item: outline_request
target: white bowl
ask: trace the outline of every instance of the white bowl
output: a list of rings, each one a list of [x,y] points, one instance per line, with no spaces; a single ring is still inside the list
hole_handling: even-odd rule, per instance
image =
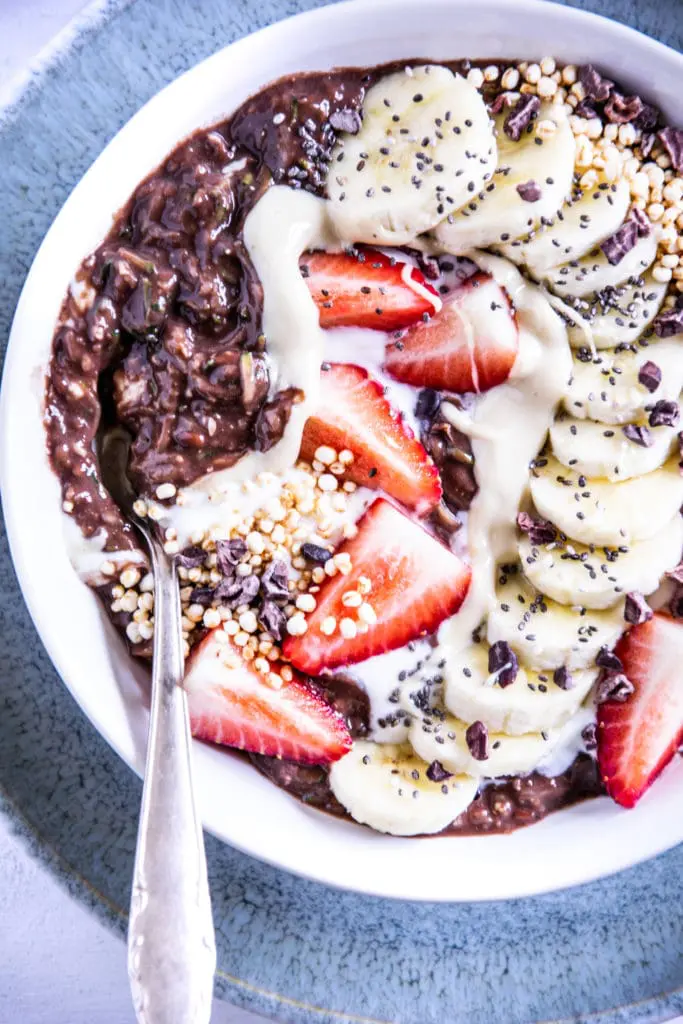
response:
[[[17,307],[4,373],[0,421],[3,503],[13,557],[24,595],[42,640],[67,686],[100,733],[138,774],[143,771],[147,713],[143,670],[132,662],[92,593],[76,576],[66,555],[58,484],[47,463],[42,422],[43,381],[56,317],[73,272],[109,229],[112,217],[137,185],[187,133],[227,116],[248,96],[277,76],[302,70],[325,70],[333,66],[374,64],[398,58],[537,57],[550,54],[570,62],[595,62],[620,81],[656,102],[675,123],[683,74],[683,56],[625,27],[577,10],[532,0],[357,0],[329,6],[271,26],[216,53],[162,90],[118,133],[74,190],[49,231],[35,259]],[[648,858],[683,840],[683,816],[679,813],[683,763],[679,760],[632,811],[621,810],[605,798],[578,805],[510,835],[412,840],[387,837],[305,807],[271,784],[240,758],[197,743],[194,750],[198,801],[205,827],[231,845],[287,870],[337,886],[389,897],[428,900],[479,900],[535,894],[594,879]]]

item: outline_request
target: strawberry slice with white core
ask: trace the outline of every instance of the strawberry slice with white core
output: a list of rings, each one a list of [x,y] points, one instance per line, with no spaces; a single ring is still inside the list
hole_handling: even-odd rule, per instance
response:
[[[489,275],[477,272],[445,298],[441,311],[427,322],[415,324],[402,336],[387,343],[385,355],[385,369],[394,379],[416,386],[456,392],[484,392],[506,381],[516,360],[519,343],[518,328],[508,293]]]
[[[358,523],[359,531],[355,538],[345,542],[337,553],[345,556],[349,572],[325,579],[317,596],[317,609],[307,618],[308,628],[305,635],[287,638],[283,646],[283,655],[301,670],[315,675],[324,670],[352,664],[400,647],[435,630],[442,621],[456,612],[466,596],[471,576],[470,568],[420,526],[384,499],[377,499]]]
[[[408,263],[400,262],[378,251],[361,250],[357,252],[330,253],[318,252],[304,254],[300,262],[300,268],[320,312],[320,325],[324,328],[351,326],[390,331],[406,327],[434,314],[441,306],[441,299],[419,270]]]
[[[187,695],[192,733],[196,738],[246,751],[308,764],[326,764],[337,760],[351,749],[352,739],[344,719],[294,671],[289,682],[280,677],[281,664],[273,663],[270,669],[282,682],[279,688],[274,687],[248,662],[243,659],[239,650],[220,626],[209,632],[192,651],[188,660],[184,684]]]
[[[624,673],[635,689],[623,702],[607,701],[598,707],[598,763],[608,794],[623,807],[633,807],[673,757],[683,738],[683,623],[656,613],[652,619],[634,627],[621,639],[615,650],[623,665]]]
[[[374,489],[380,489],[420,515],[426,515],[439,501],[442,493],[438,471],[424,448],[385,397],[383,387],[363,369],[350,364],[330,364],[321,374],[321,388],[317,412],[306,421],[301,451],[302,458],[312,461],[319,446],[328,446],[338,452],[346,449],[352,452],[354,460],[347,468],[345,476],[356,483]]]

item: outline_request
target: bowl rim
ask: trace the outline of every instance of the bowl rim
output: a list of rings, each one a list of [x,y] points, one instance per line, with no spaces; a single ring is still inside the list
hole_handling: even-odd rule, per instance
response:
[[[12,453],[11,441],[22,380],[17,376],[22,367],[20,339],[34,323],[29,309],[33,294],[46,268],[53,241],[78,209],[84,186],[100,174],[112,152],[126,143],[169,98],[179,94],[198,77],[219,66],[226,56],[248,58],[250,51],[259,51],[293,30],[314,32],[328,22],[352,20],[362,12],[399,17],[416,8],[415,0],[346,0],[289,17],[227,45],[174,79],[144,104],[111,140],[79,181],[56,217],[39,248],[22,289],[10,333],[0,397],[0,487],[10,549],[22,592],[38,633],[65,684],[95,728],[138,775],[142,775],[144,746],[139,736],[122,738],[100,714],[83,688],[74,681],[74,653],[52,624],[44,594],[35,584],[35,548],[26,526],[24,505],[19,486],[25,471]],[[492,885],[488,892],[476,890],[455,897],[429,882],[406,891],[403,884],[375,875],[371,884],[357,878],[338,878],[313,857],[303,865],[293,851],[276,851],[244,832],[227,835],[203,801],[202,810],[206,829],[222,840],[273,865],[329,885],[392,898],[447,901],[510,898],[556,890],[604,876],[652,856],[683,840],[683,828],[650,837],[640,849],[614,856],[610,864],[593,870],[585,863],[559,880],[531,881],[513,886]],[[515,0],[514,13],[551,22],[555,20],[587,29],[599,27],[601,32],[625,44],[626,51],[642,49],[683,75],[683,55],[635,30],[597,14],[541,0]],[[352,829],[357,845],[367,852],[381,842],[387,851],[407,844],[414,849],[415,841],[367,834],[358,843],[361,828],[317,814],[317,820],[344,845]],[[503,852],[512,851],[519,835],[538,832],[544,824],[508,836],[442,837],[422,846],[442,843],[506,845]],[[227,754],[195,744],[195,767],[202,785],[209,781],[219,758],[224,764],[238,764]],[[467,0],[428,0],[427,6],[435,10],[464,11],[470,7]],[[483,0],[478,7],[508,13],[513,9],[507,0]],[[291,798],[257,776],[264,785],[274,790],[285,805]],[[588,819],[579,806],[560,813]],[[102,628],[106,645],[114,634],[108,624]],[[279,73],[263,77],[259,88],[278,77]],[[243,770],[228,772],[245,783]],[[55,501],[59,503],[56,478],[52,478]],[[316,813],[297,805],[299,814]],[[158,160],[147,163],[147,173],[158,164]],[[34,394],[41,380],[34,377],[32,384]],[[96,596],[86,592],[87,599],[95,605]],[[174,146],[188,133],[180,133],[175,139]],[[592,801],[592,805],[606,805],[604,801]],[[252,767],[244,765],[252,775],[256,775]],[[195,123],[197,128],[211,121]],[[613,811],[607,818],[617,820]],[[44,458],[44,469],[51,473]]]

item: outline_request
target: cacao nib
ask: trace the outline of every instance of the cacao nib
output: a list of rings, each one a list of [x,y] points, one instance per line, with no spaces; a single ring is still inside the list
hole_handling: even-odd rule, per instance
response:
[[[561,666],[554,671],[553,678],[554,683],[562,690],[571,690],[574,686],[573,678],[566,666]]]
[[[187,569],[199,567],[203,565],[207,553],[199,546],[189,546],[175,556],[175,561],[178,566]]]
[[[242,561],[247,551],[246,543],[240,538],[236,538],[229,540],[217,540],[216,545],[217,567],[223,576],[228,577],[233,577],[236,566]]]
[[[214,588],[204,586],[194,588],[190,596],[190,603],[194,604],[198,604],[204,607],[209,607],[214,599]]]
[[[652,618],[653,612],[642,594],[636,592],[632,592],[627,594],[625,602],[624,615],[625,621],[631,625],[638,625]]]
[[[487,760],[489,756],[488,743],[488,730],[482,721],[476,721],[467,728],[465,736],[468,748],[473,758],[478,761],[482,761]]]
[[[609,650],[606,646],[601,647],[595,660],[597,666],[614,672],[623,672],[623,665],[620,659],[614,652]]]
[[[674,169],[679,174],[683,169],[683,129],[668,126],[658,132],[657,136],[670,159]]]
[[[603,77],[592,64],[587,64],[580,67],[578,76],[588,98],[596,101],[600,103],[606,102],[609,98],[614,85],[612,81]]]
[[[595,723],[591,723],[583,729],[581,734],[585,745],[586,750],[591,751],[597,749],[597,744],[596,727]]]
[[[683,332],[683,308],[678,307],[674,307],[658,314],[653,321],[653,328],[656,335],[661,338],[671,337]]]
[[[524,202],[534,203],[540,200],[542,196],[542,191],[539,185],[534,180],[530,180],[524,183],[521,183],[516,186],[516,190]]]
[[[214,591],[214,598],[228,604],[232,607],[251,603],[259,592],[259,578],[253,574],[248,576],[239,576],[223,579]]]
[[[600,248],[611,265],[618,265],[624,257],[636,244],[640,233],[639,226],[634,219],[627,219],[617,231],[600,244]]]
[[[517,517],[517,523],[519,527],[523,532],[528,534],[532,545],[543,545],[555,542],[558,536],[557,528],[551,523],[545,520],[535,518],[524,512],[520,512]]]
[[[680,411],[678,403],[674,401],[665,400],[661,400],[656,402],[650,414],[648,423],[653,427],[664,426],[674,426],[678,423],[680,416]]]
[[[607,119],[612,123],[621,124],[628,123],[635,120],[641,113],[643,109],[643,103],[640,97],[635,95],[631,96],[625,96],[614,90],[606,104],[604,110]]]
[[[622,427],[622,432],[628,440],[642,447],[650,447],[654,444],[654,439],[647,427],[634,424],[628,424]]]
[[[676,567],[669,571],[664,575],[673,580],[678,583],[683,583],[683,562],[680,562]]]
[[[653,393],[657,390],[661,383],[662,377],[662,372],[659,366],[651,361],[647,361],[639,368],[638,379],[639,383],[645,387],[649,393]]]
[[[488,661],[488,672],[497,675],[497,685],[504,688],[514,683],[518,673],[518,658],[506,641],[497,641],[489,648]]]
[[[278,599],[285,599],[289,597],[288,579],[289,580],[287,564],[282,559],[273,559],[266,568],[261,577],[261,589],[265,598]]]
[[[519,141],[523,133],[534,118],[538,115],[541,106],[540,99],[533,95],[522,95],[510,113],[506,118],[503,126],[505,134],[514,141]]]
[[[430,763],[426,770],[426,774],[428,779],[433,782],[442,782],[452,777],[453,773],[447,771],[443,766],[440,761],[436,760]]]
[[[505,92],[500,92],[495,98],[489,109],[492,115],[496,116],[506,109],[512,106],[514,102],[509,93]]]
[[[599,705],[608,701],[618,703],[625,703],[635,689],[633,685],[626,675],[620,672],[605,671],[601,676],[598,682],[596,693],[596,700]]]
[[[599,113],[591,99],[587,98],[583,98],[577,105],[574,111],[577,116],[590,120],[594,118],[599,117]]]
[[[263,628],[269,632],[277,642],[284,636],[287,619],[284,611],[272,600],[266,598],[258,614],[258,619]]]
[[[332,556],[332,550],[309,542],[302,545],[302,554],[304,558],[319,564],[323,564],[329,560]]]
[[[654,105],[643,102],[641,110],[633,122],[635,126],[645,133],[650,133],[657,125],[659,121],[659,110]],[[653,141],[654,143],[654,136],[652,136]]]
[[[629,218],[636,223],[639,237],[647,237],[651,232],[652,226],[650,221],[646,214],[637,207],[632,207],[629,213]]]

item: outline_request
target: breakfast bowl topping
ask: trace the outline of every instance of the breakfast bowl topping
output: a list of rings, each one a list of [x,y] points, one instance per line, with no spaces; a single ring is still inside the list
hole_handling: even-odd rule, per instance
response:
[[[673,668],[681,619],[680,566],[683,547],[680,399],[683,383],[683,137],[646,98],[630,94],[593,65],[562,65],[549,56],[540,61],[454,61],[293,75],[260,91],[227,120],[189,136],[136,190],[98,249],[85,260],[59,314],[46,386],[45,427],[75,568],[98,593],[136,658],[149,658],[155,630],[153,578],[134,533],[100,481],[109,438],[122,431],[130,438],[129,475],[138,495],[134,510],[157,530],[179,574],[188,704],[196,738],[242,751],[263,774],[305,801],[393,835],[488,832],[517,828],[598,791],[632,807],[667,764],[681,739],[683,710]]]

